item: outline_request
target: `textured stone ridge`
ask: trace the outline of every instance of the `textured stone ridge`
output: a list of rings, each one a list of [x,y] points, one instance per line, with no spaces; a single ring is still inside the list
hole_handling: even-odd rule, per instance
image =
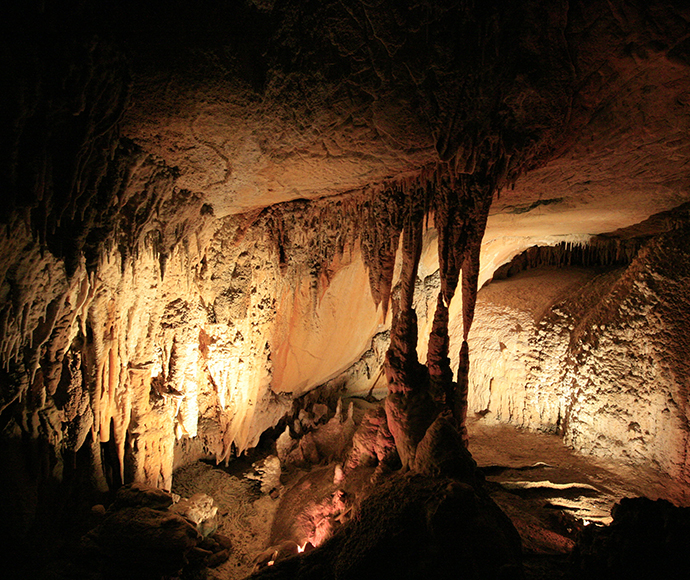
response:
[[[470,410],[486,417],[524,427],[562,433],[566,442],[581,452],[638,464],[650,462],[677,479],[690,481],[687,451],[690,438],[687,405],[688,392],[687,327],[690,305],[688,293],[690,270],[686,225],[650,241],[627,267],[600,273],[585,269],[528,271],[514,278],[488,285],[480,295],[475,323],[469,338],[472,358]]]

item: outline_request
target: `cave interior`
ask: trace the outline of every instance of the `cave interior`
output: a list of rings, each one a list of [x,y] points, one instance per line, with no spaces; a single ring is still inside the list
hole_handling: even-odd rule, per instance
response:
[[[483,579],[686,578],[690,522],[690,10],[685,1],[631,0],[249,0],[146,1],[19,0],[3,4],[0,187],[0,522],[3,568],[14,578],[268,579],[453,578]]]

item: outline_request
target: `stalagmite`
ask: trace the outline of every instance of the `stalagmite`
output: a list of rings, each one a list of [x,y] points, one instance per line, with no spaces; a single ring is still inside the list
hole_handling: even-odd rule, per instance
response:
[[[478,173],[473,175],[448,176],[435,186],[428,184],[426,189],[420,188],[409,197],[402,243],[402,266],[397,299],[394,303],[390,345],[384,365],[389,389],[386,405],[389,426],[405,468],[413,462],[416,446],[439,412],[444,408],[452,410],[466,443],[467,392],[469,364],[467,340],[472,321],[476,299],[480,248],[496,183],[495,179]],[[424,212],[429,188],[431,192],[434,211],[434,224],[438,232],[438,250],[441,284],[428,343],[426,368],[417,359],[417,320],[412,301],[420,256]],[[463,345],[460,352],[457,383],[453,382],[449,356],[448,310],[462,272]]]
[[[421,196],[408,196],[406,211],[405,224],[402,235],[402,267],[398,289],[398,296],[394,299],[390,346],[386,354],[385,369],[389,392],[386,402],[386,411],[389,429],[394,438],[403,467],[407,467],[413,461],[416,447],[433,419],[433,403],[429,396],[426,369],[418,362],[416,349],[417,341],[417,323],[416,314],[413,308],[413,295],[421,249],[423,222],[423,209]]]

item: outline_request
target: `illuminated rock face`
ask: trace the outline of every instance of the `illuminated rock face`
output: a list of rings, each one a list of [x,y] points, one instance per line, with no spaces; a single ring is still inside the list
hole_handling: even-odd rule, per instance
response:
[[[68,277],[62,264],[48,255],[41,259],[37,243],[20,253],[10,251],[17,238],[6,240],[8,261],[5,287],[17,301],[6,310],[4,357],[18,381],[6,395],[6,402],[23,401],[25,426],[35,438],[48,437],[56,450],[60,469],[62,451],[76,452],[89,436],[98,443],[114,439],[122,478],[170,487],[175,443],[179,438],[197,438],[195,452],[222,461],[255,445],[263,430],[274,425],[290,408],[292,398],[324,382],[359,357],[384,318],[374,302],[357,238],[350,232],[332,229],[333,236],[308,239],[301,220],[319,219],[318,208],[289,208],[283,216],[276,211],[211,222],[201,219],[193,237],[199,246],[178,246],[166,257],[145,245],[135,258],[114,250],[103,256],[95,273],[87,273],[83,265]],[[331,262],[319,261],[318,251],[331,253]],[[340,227],[348,217],[331,210]],[[283,231],[281,240],[274,240],[278,226]],[[27,358],[24,348],[36,345]]]
[[[679,480],[690,480],[686,451],[688,443],[687,380],[687,341],[688,295],[689,258],[685,227],[660,236],[643,247],[630,265],[602,271],[581,268],[532,270],[491,284],[480,293],[474,325],[470,337],[472,368],[470,376],[470,410],[491,419],[528,428],[562,434],[566,442],[581,452],[635,464],[651,464]]]
[[[1,127],[10,138],[3,150],[0,316],[0,410],[4,458],[25,457],[22,441],[40,446],[26,480],[58,479],[84,458],[99,490],[133,479],[169,489],[174,466],[202,455],[223,461],[250,448],[289,410],[292,399],[334,378],[355,377],[358,393],[378,384],[401,398],[428,382],[424,405],[448,405],[460,420],[467,409],[531,428],[557,430],[582,451],[656,462],[673,474],[685,473],[686,387],[682,319],[669,311],[684,279],[669,271],[668,297],[656,286],[656,269],[673,259],[640,260],[621,276],[606,308],[594,299],[563,315],[546,303],[586,279],[559,274],[533,305],[480,301],[477,328],[469,337],[476,287],[518,253],[537,244],[582,243],[688,201],[690,77],[686,29],[690,14],[662,4],[515,2],[500,10],[462,2],[358,4],[348,12],[342,2],[306,1],[219,3],[127,13],[26,6],[12,15],[2,71],[10,88]],[[404,426],[418,406],[402,400],[389,404],[389,419],[407,465],[433,416],[423,412],[418,434]],[[471,342],[469,379],[463,340]]]

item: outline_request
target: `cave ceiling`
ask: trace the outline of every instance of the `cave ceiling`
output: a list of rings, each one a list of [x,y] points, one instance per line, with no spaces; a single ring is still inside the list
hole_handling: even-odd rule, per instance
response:
[[[121,132],[180,172],[177,186],[201,193],[218,217],[293,199],[310,199],[356,191],[374,184],[407,178],[443,161],[470,172],[474,155],[496,156],[496,138],[513,160],[508,185],[494,202],[488,236],[537,236],[602,233],[627,226],[687,201],[690,87],[687,11],[662,3],[558,2],[520,2],[471,11],[458,2],[292,2],[247,3],[225,13],[215,2],[143,14],[123,26],[133,65],[133,90]]]
[[[528,1],[481,6],[457,1],[420,1],[326,2],[301,0],[210,2],[129,2],[26,4],[11,24],[9,50],[22,53],[8,76],[22,85],[36,73],[40,58],[56,69],[75,116],[83,96],[69,96],[70,81],[78,86],[80,74],[99,74],[78,69],[84,59],[109,71],[100,81],[109,82],[122,136],[172,169],[176,187],[200,197],[219,218],[291,200],[346,194],[381,184],[411,179],[440,165],[471,174],[479,164],[504,159],[500,195],[494,200],[487,238],[524,237],[523,247],[552,236],[592,235],[628,226],[687,201],[690,92],[688,10],[681,3]],[[28,203],[11,193],[9,207]],[[114,94],[119,82],[124,96]]]

